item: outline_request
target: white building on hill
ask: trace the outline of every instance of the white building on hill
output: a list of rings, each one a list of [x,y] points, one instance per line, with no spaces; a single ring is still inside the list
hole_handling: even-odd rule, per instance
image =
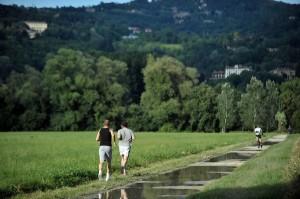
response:
[[[271,71],[271,73],[285,78],[286,79],[291,79],[295,78],[296,72],[295,70],[289,68],[283,67],[285,68],[277,68]]]
[[[226,66],[225,71],[225,78],[226,78],[233,74],[239,75],[244,71],[251,71],[250,67],[245,66],[241,65],[236,65],[232,67]]]
[[[45,22],[30,21],[26,21],[24,22],[28,27],[27,32],[30,38],[31,39],[35,38],[37,34],[41,34],[42,33],[48,28],[48,24]]]

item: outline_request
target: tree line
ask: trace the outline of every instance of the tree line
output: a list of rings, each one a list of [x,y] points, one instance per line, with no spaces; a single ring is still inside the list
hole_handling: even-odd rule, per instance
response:
[[[116,57],[119,52],[126,53],[132,49],[140,53],[149,53],[160,56],[165,55],[175,57],[187,65],[197,68],[201,73],[202,77],[208,79],[214,70],[222,70],[227,66],[238,64],[250,66],[253,71],[277,82],[282,81],[268,72],[278,67],[288,67],[296,70],[296,75],[300,76],[300,65],[298,57],[300,57],[299,21],[299,6],[280,3],[274,1],[248,0],[223,0],[217,1],[207,0],[207,9],[200,11],[197,5],[197,1],[171,0],[157,1],[150,3],[146,0],[137,0],[126,4],[103,3],[89,8],[85,7],[77,8],[68,7],[58,8],[30,8],[0,5],[0,82],[5,80],[11,71],[25,72],[25,65],[30,65],[38,70],[42,70],[47,60],[47,53],[54,53],[61,48],[70,48],[94,54],[105,53],[109,58]],[[45,21],[48,25],[47,30],[33,40],[29,39],[27,32],[28,28],[24,23],[23,21]],[[134,41],[121,38],[132,33],[128,28],[133,26],[140,28],[141,32]],[[190,15],[184,18],[184,22],[180,24],[174,22],[174,13],[183,13],[190,13]],[[151,30],[148,34],[144,31],[147,27]],[[205,23],[209,19],[212,23]]]
[[[61,48],[56,53],[47,55],[46,64],[41,72],[27,65],[24,72],[12,72],[6,80],[0,84],[0,131],[27,130],[93,130],[99,127],[104,119],[110,119],[117,128],[122,120],[127,120],[130,126],[137,131],[189,131],[224,132],[234,130],[252,130],[255,125],[260,125],[265,131],[284,130],[290,125],[294,130],[300,130],[300,78],[278,84],[270,80],[263,82],[253,76],[246,86],[245,90],[238,89],[229,82],[223,82],[212,86],[200,81],[199,73],[195,68],[187,67],[180,61],[170,56],[156,56],[148,55],[145,61],[146,66],[133,78],[131,74],[135,70],[122,61],[97,54],[86,53],[76,50]],[[139,74],[143,85],[132,84],[132,78],[136,79]],[[141,92],[133,92],[139,85]],[[134,99],[132,94],[141,95]]]

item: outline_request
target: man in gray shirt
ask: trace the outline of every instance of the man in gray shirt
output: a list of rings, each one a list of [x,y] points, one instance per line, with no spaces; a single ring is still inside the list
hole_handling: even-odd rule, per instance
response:
[[[126,175],[126,166],[129,156],[132,142],[135,138],[132,130],[128,128],[128,123],[126,122],[122,122],[121,127],[121,129],[119,130],[117,135],[119,140],[119,148],[121,159],[121,173],[124,175]]]

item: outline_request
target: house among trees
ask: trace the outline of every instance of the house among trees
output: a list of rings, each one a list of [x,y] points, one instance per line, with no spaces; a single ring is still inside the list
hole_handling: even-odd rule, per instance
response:
[[[225,71],[221,70],[217,70],[219,71],[213,71],[213,72],[210,79],[213,80],[217,80],[226,78],[225,77]]]
[[[145,28],[145,33],[152,33],[152,29],[150,28]]]
[[[140,34],[141,32],[140,28],[138,27],[128,27],[129,32],[130,31],[134,34]]]
[[[279,49],[277,48],[267,48],[267,51],[271,53],[276,52],[278,52]]]
[[[233,74],[239,75],[244,71],[251,71],[251,69],[250,68],[246,66],[240,65],[236,64],[238,65],[236,65],[232,67],[226,66],[225,71],[223,70],[217,70],[213,71],[213,72],[210,79],[213,80],[225,79],[226,78]]]
[[[26,30],[28,34],[30,39],[34,39],[35,38],[37,34],[41,34],[48,28],[48,24],[45,22],[29,21],[27,21],[23,22],[27,25],[28,29]]]
[[[89,7],[85,9],[86,12],[91,13],[95,13],[96,11],[96,9],[92,7]]]
[[[225,71],[225,78],[226,78],[233,74],[239,75],[244,71],[251,71],[250,67],[245,66],[241,65],[237,65],[239,64],[236,65],[232,67],[226,66]]]
[[[296,16],[289,16],[289,20],[296,20]]]
[[[269,72],[272,72],[270,73],[286,78],[284,79],[289,79],[289,80],[294,78],[296,74],[295,70],[288,68],[277,68],[275,69]]]
[[[138,36],[133,34],[129,34],[129,35],[122,36],[122,39],[128,40],[133,39],[131,40],[136,39],[138,38]]]

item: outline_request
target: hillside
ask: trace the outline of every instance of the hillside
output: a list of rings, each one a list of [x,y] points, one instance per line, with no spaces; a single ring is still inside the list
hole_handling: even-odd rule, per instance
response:
[[[293,128],[299,129],[299,79],[293,77],[300,75],[300,7],[267,0],[153,0],[138,0],[125,4],[103,3],[96,6],[76,8],[71,7],[55,8],[29,8],[14,6],[0,6],[0,131],[19,130],[95,130],[104,119],[113,120],[113,126],[118,128],[124,117],[136,130],[145,131],[219,131],[223,129],[221,116],[226,115],[223,108],[229,107],[232,121],[227,129],[235,130],[250,129],[260,120],[262,127],[270,130],[283,129],[291,124]],[[245,71],[237,70],[239,65]],[[277,121],[283,126],[277,126]]]
[[[298,62],[300,44],[300,40],[298,36],[300,32],[300,6],[281,3],[270,0],[157,0],[150,1],[143,0],[136,0],[126,4],[104,3],[91,7],[74,8],[70,7],[56,8],[45,8],[39,9],[0,5],[0,51],[1,77],[3,81],[12,70],[23,71],[25,65],[29,65],[39,69],[43,69],[47,54],[55,52],[62,47],[77,49],[98,54],[104,54],[119,59],[123,58],[119,56],[129,49],[146,54],[151,53],[158,56],[166,54],[176,57],[188,65],[195,67],[208,77],[213,70],[223,68],[227,65],[242,64],[247,64],[259,71],[267,71],[279,67],[287,66],[296,69],[300,66]],[[42,21],[48,23],[48,29],[35,39],[29,39],[26,32],[27,28],[23,21]],[[179,45],[181,50],[167,49],[159,46],[148,45],[152,43],[171,44]],[[121,38],[128,35],[138,36],[128,42]],[[272,55],[266,50],[270,48],[277,49]],[[139,46],[152,46],[148,48],[139,48]]]

